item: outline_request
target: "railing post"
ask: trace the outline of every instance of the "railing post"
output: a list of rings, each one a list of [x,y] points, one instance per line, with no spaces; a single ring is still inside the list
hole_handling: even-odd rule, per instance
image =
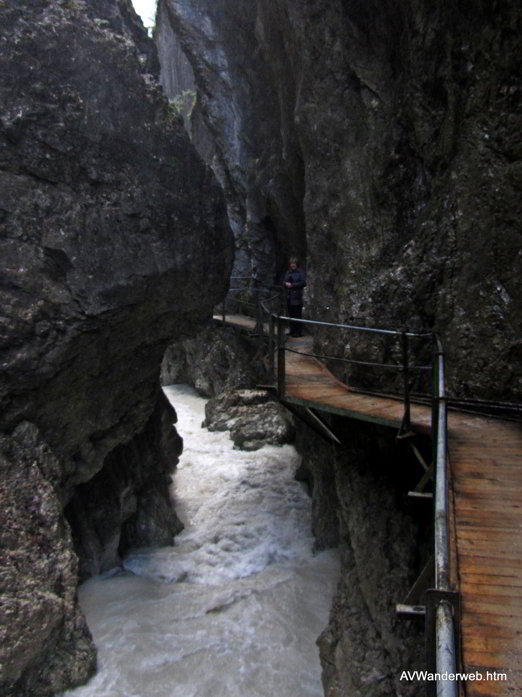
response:
[[[456,672],[458,664],[458,628],[459,598],[458,593],[450,590],[450,563],[448,519],[449,513],[447,444],[447,406],[446,402],[443,349],[438,336],[434,334],[433,371],[433,385],[432,436],[434,447],[433,457],[435,480],[434,505],[434,538],[435,588],[427,593],[432,598],[427,609],[429,619],[427,640],[434,646],[428,649],[434,660],[433,670],[443,675]],[[447,679],[428,686],[428,693],[441,697],[457,697],[458,690],[456,681]]]
[[[257,328],[260,333],[262,333],[262,318],[261,297],[260,292],[259,290],[255,299],[256,305],[256,320]]]
[[[285,392],[285,357],[284,334],[284,323],[281,317],[278,315],[277,322],[277,344],[278,348],[277,353],[278,353],[277,364],[278,371],[277,382],[277,390],[279,399],[283,399]]]
[[[409,376],[409,355],[408,338],[406,333],[404,330],[401,334],[402,360],[403,366],[404,401],[404,414],[402,430],[407,433],[407,432],[411,431],[411,412],[410,399]]]
[[[268,317],[269,317],[269,329],[268,342],[269,364],[269,371],[271,378],[275,384],[276,380],[275,371],[275,357],[274,353],[275,349],[274,342],[274,335],[275,327],[274,316],[271,311]]]
[[[435,465],[437,458],[438,426],[438,420],[439,402],[438,398],[439,390],[439,371],[438,350],[437,339],[436,335],[433,335],[432,366],[432,404],[431,425],[432,447],[432,461],[434,464],[434,478],[435,476]]]

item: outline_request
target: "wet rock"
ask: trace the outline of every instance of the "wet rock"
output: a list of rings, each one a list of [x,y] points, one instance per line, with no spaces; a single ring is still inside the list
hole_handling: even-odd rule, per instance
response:
[[[342,442],[342,446],[328,446],[309,429],[298,428],[296,444],[303,457],[303,466],[311,480],[313,524],[319,549],[338,543],[341,553],[341,577],[333,603],[329,624],[318,640],[323,669],[323,683],[327,697],[340,697],[346,694],[379,696],[400,695],[415,697],[419,694],[419,685],[400,682],[400,672],[405,666],[422,669],[425,661],[423,627],[398,620],[394,605],[405,598],[429,554],[429,516],[417,515],[405,505],[405,492],[418,475],[415,463],[411,462],[397,443],[391,430],[376,426],[339,418],[333,420],[331,427]]]
[[[277,445],[282,445],[293,441],[295,433],[293,420],[288,411],[265,390],[238,390],[222,394],[208,401],[205,408],[206,417],[202,425],[212,431],[230,431],[230,437],[233,441],[235,446],[243,450],[256,450],[268,444]]]
[[[130,545],[168,543],[178,526],[168,504],[168,482],[181,447],[172,427],[175,417],[162,396],[158,381],[161,361],[168,342],[189,336],[205,323],[225,293],[233,250],[222,194],[210,170],[199,159],[177,117],[173,116],[152,74],[154,49],[127,2],[11,0],[0,3],[0,261],[3,270],[0,294],[0,429],[4,440],[0,510],[8,514],[0,532],[8,559],[1,573],[2,601],[10,612],[2,618],[2,647],[7,665],[0,678],[0,692],[11,697],[44,697],[85,680],[94,667],[94,649],[75,600],[79,568],[72,541],[76,543],[82,577],[112,566]],[[73,530],[62,513],[66,505]]]
[[[182,440],[173,428],[176,416],[163,394],[145,428],[128,443],[120,445],[109,454],[100,472],[87,482],[76,487],[71,500],[65,509],[65,515],[72,528],[75,549],[79,557],[79,572],[80,580],[120,567],[122,555],[131,548],[172,544],[174,535],[181,531],[183,527],[176,514],[169,496],[170,476],[182,450]]]
[[[67,685],[85,681],[96,669],[96,655],[89,631],[77,601],[78,561],[73,549],[69,526],[63,517],[59,492],[56,487],[61,465],[33,423],[21,422],[10,436],[0,436],[1,511],[0,540],[1,557],[0,590],[2,609],[0,620],[0,659],[2,666],[2,695],[34,695],[53,694]]]
[[[234,275],[253,277],[266,286],[272,284],[280,271],[280,259],[292,254],[305,255],[303,204],[304,184],[301,153],[293,123],[297,82],[292,21],[283,2],[252,3],[248,0],[217,0],[209,4],[193,0],[160,0],[158,14],[162,28],[158,33],[162,37],[172,32],[178,37],[174,51],[172,43],[158,42],[162,72],[168,74],[179,43],[195,74],[198,96],[192,119],[193,142],[207,162],[211,164],[226,193],[229,215],[236,242]]]
[[[230,327],[220,328],[212,326],[205,328],[195,337],[170,345],[165,354],[162,365],[161,381],[163,385],[181,383],[193,385],[202,396],[213,397],[228,390],[251,388],[260,383],[263,372],[257,353],[256,341],[240,334]]]

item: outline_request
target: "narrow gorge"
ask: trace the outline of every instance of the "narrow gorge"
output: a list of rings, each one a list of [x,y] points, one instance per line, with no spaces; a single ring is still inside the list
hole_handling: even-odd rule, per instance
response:
[[[413,0],[158,0],[155,29],[149,37],[130,0],[5,0],[0,3],[0,474],[0,694],[6,697],[50,697],[87,682],[96,673],[96,648],[78,600],[79,583],[123,567],[130,551],[176,546],[183,526],[170,487],[185,442],[176,430],[176,394],[168,401],[161,385],[190,384],[215,407],[238,392],[267,387],[266,363],[254,338],[213,321],[238,281],[258,291],[280,284],[290,256],[298,256],[306,270],[304,316],[328,322],[439,334],[447,356],[447,393],[459,404],[517,406],[522,394],[521,96],[522,8],[513,0],[442,3]],[[424,667],[423,625],[399,620],[394,612],[431,556],[432,520],[429,508],[405,500],[417,477],[415,459],[390,428],[331,415],[328,426],[341,443],[335,446],[278,405],[295,446],[282,447],[308,499],[316,558],[336,548],[341,565],[328,621],[317,638],[325,697],[418,697],[425,687],[401,678],[401,671]],[[317,355],[366,356],[369,348],[325,329],[313,334]],[[245,435],[238,447],[258,447],[268,436],[272,416],[260,425],[260,443]],[[303,697],[302,688],[291,686],[280,697]]]

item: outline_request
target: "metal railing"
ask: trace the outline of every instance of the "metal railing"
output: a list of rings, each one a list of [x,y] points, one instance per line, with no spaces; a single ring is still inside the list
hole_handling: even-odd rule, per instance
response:
[[[401,432],[409,432],[411,428],[411,388],[410,379],[413,372],[432,371],[431,365],[415,365],[410,363],[410,340],[431,338],[433,333],[392,330],[304,319],[296,319],[280,315],[273,318],[273,325],[277,328],[276,338],[278,370],[276,384],[279,398],[283,399],[285,395],[285,357],[287,352],[303,353],[297,349],[291,348],[285,345],[285,325],[297,324],[311,328],[324,328],[385,336],[397,340],[397,353],[401,358],[399,364],[373,360],[360,360],[343,356],[327,355],[307,352],[307,354],[322,361],[331,361],[353,366],[375,368],[394,371],[402,374],[402,391],[394,396],[400,396],[404,403],[404,414]],[[269,351],[274,343],[274,337],[269,334]],[[264,307],[265,312],[269,309]]]
[[[435,588],[427,592],[426,623],[427,640],[431,643],[433,660],[430,668],[440,675],[457,673],[458,660],[457,635],[458,594],[451,589],[450,579],[448,470],[447,397],[445,392],[444,353],[439,337],[431,332],[401,331],[346,324],[339,324],[315,320],[291,318],[282,314],[284,299],[281,286],[264,289],[244,287],[231,289],[229,293],[252,292],[252,297],[247,301],[240,299],[242,304],[251,308],[251,316],[256,319],[256,332],[266,346],[267,370],[282,401],[286,395],[286,352],[304,353],[298,349],[286,345],[286,327],[293,323],[316,330],[322,329],[353,332],[388,337],[397,341],[397,354],[402,359],[397,363],[390,363],[305,352],[320,360],[338,361],[351,365],[397,371],[402,373],[402,391],[399,395],[404,404],[404,416],[399,434],[411,432],[411,410],[412,396],[410,382],[412,372],[431,371],[431,391],[429,395],[432,405],[431,427],[433,447],[433,464],[435,484],[434,507],[434,534]],[[415,365],[410,362],[412,340],[430,340],[432,344],[430,365]],[[458,697],[458,686],[456,680],[439,680],[432,682],[433,694],[439,697]],[[222,313],[225,322],[227,308],[224,302]]]
[[[433,647],[430,653],[433,657],[431,669],[442,676],[456,674],[458,663],[457,635],[458,615],[458,594],[452,591],[450,581],[448,467],[447,403],[444,380],[444,353],[439,337],[431,332],[400,331],[304,319],[300,320],[271,312],[269,307],[261,303],[261,309],[267,321],[268,331],[269,370],[274,380],[279,398],[284,400],[286,393],[286,366],[285,356],[288,351],[302,353],[286,345],[285,327],[293,323],[312,328],[325,328],[388,336],[398,341],[402,360],[400,364],[392,364],[307,353],[321,360],[327,359],[340,360],[352,364],[399,370],[403,375],[404,416],[401,431],[411,431],[410,373],[414,370],[421,371],[430,370],[432,375],[432,424],[433,458],[435,485],[434,508],[434,533],[435,589],[428,591],[430,598],[426,613],[432,616],[426,623],[427,640]],[[432,344],[431,365],[411,365],[409,341],[413,339],[430,340]],[[439,679],[429,687],[437,697],[458,697],[458,685],[454,679]],[[274,359],[277,354],[277,367]]]
[[[441,342],[438,336],[434,334],[432,430],[433,455],[435,466],[434,533],[435,588],[431,595],[433,601],[428,611],[433,614],[428,623],[430,627],[434,622],[435,646],[435,662],[436,672],[442,675],[455,674],[458,663],[458,653],[456,637],[457,624],[455,615],[458,610],[458,595],[452,590],[450,582],[449,505],[448,478],[448,439],[444,365],[444,354]],[[455,679],[451,680],[439,680],[435,689],[432,685],[432,692],[439,697],[458,697],[458,685]]]
[[[263,318],[273,314],[281,314],[283,305],[283,290],[280,286],[262,287],[256,287],[247,285],[230,288],[220,307],[220,314],[224,324],[227,320],[227,315],[236,314],[241,314],[255,319],[255,324],[254,333],[264,335]],[[235,281],[242,280],[247,280],[240,277],[234,277]]]

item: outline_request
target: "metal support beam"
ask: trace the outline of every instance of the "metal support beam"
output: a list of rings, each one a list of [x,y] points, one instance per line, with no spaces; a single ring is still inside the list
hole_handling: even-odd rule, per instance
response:
[[[290,402],[284,401],[285,408],[311,428],[320,436],[329,442],[337,445],[341,445],[341,442],[321,418],[313,412],[310,408],[304,407],[298,407]]]
[[[429,492],[420,492],[415,490],[413,491],[408,491],[408,497],[413,500],[424,501],[430,501],[430,503],[433,499],[433,494]]]
[[[425,620],[426,609],[424,605],[418,605],[396,604],[396,613],[398,618],[410,620],[415,619],[420,619]]]
[[[278,395],[279,399],[283,400],[286,391],[286,387],[285,383],[286,379],[285,358],[285,348],[284,343],[285,339],[284,332],[285,323],[282,317],[277,317],[277,377]]]
[[[341,442],[329,428],[321,418],[313,412],[311,408],[306,408],[306,412],[327,436],[331,441],[338,445],[341,445]]]

